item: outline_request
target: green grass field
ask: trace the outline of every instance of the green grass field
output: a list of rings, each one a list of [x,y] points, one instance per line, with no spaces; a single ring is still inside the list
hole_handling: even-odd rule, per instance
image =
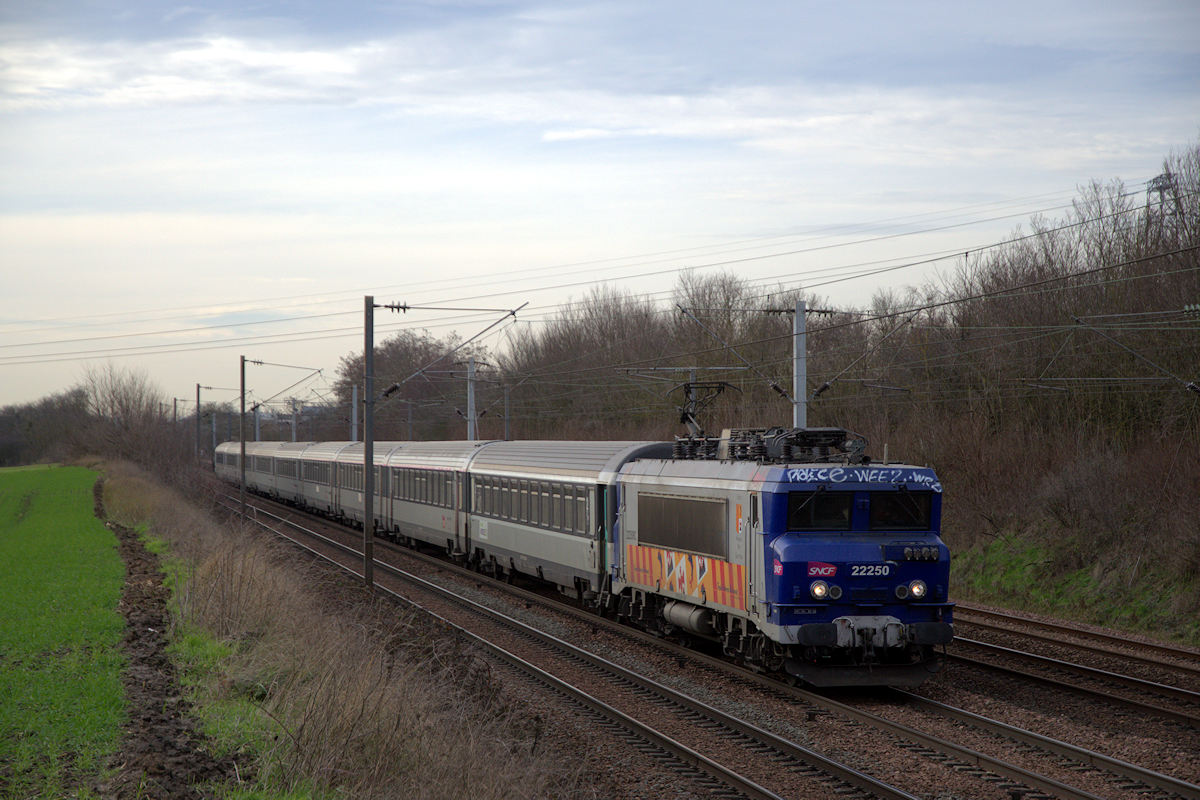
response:
[[[116,750],[125,713],[120,671],[124,663],[119,648],[125,621],[117,611],[124,573],[114,536],[93,514],[92,488],[97,474],[89,470],[69,467],[0,469],[0,768],[0,797],[44,798],[91,795],[88,785],[102,772],[107,757]]]

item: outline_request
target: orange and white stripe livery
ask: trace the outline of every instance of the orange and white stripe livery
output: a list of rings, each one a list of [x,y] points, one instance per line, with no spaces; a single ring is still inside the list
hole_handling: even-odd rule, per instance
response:
[[[654,591],[683,595],[697,602],[718,605],[746,611],[745,567],[712,557],[652,547],[628,544],[626,548],[626,578],[630,583]]]

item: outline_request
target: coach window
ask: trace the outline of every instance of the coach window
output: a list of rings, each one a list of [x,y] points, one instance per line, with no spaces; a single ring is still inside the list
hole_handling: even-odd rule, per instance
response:
[[[578,523],[576,513],[575,487],[571,485],[564,485],[563,490],[563,530],[569,533],[573,533],[577,531]]]
[[[576,487],[576,512],[577,528],[578,532],[586,536],[590,533],[588,521],[588,492],[586,487]]]

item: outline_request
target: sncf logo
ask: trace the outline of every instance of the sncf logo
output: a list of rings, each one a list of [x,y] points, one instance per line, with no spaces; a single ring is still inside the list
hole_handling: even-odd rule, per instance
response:
[[[777,576],[783,576],[783,565],[777,558],[773,560],[773,574]]]
[[[818,562],[808,562],[808,577],[834,577],[837,572],[837,567],[828,563]]]

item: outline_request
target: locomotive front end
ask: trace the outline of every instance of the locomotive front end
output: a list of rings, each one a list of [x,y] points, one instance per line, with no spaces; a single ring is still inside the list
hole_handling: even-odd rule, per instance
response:
[[[903,465],[847,465],[779,468],[763,488],[764,595],[769,599],[767,627],[788,648],[783,670],[813,685],[918,685],[941,667],[936,648],[952,641],[952,604],[949,600],[949,551],[940,539],[941,489],[933,470]]]

